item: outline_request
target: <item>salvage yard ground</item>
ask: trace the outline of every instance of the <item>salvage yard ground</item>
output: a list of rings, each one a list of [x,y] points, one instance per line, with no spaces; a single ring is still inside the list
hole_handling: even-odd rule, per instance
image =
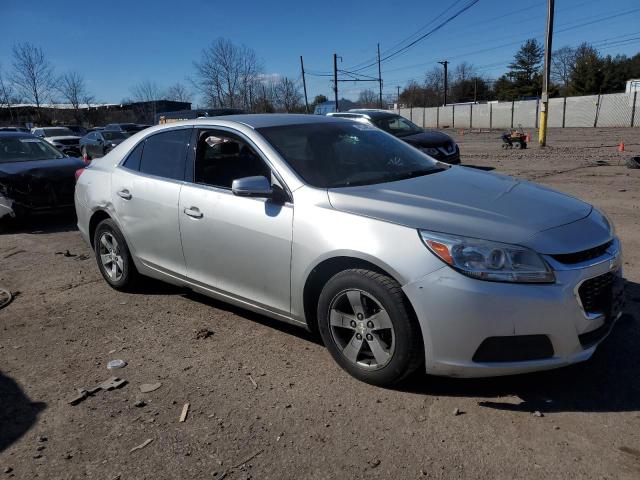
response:
[[[638,479],[640,473],[640,171],[624,167],[626,158],[640,154],[640,129],[551,129],[547,150],[501,151],[498,133],[452,133],[461,146],[463,162],[538,182],[590,201],[612,217],[623,244],[625,276],[628,281],[627,309],[614,331],[589,362],[562,370],[508,378],[472,380],[434,378],[419,374],[395,389],[382,389],[359,383],[341,370],[315,338],[299,329],[179,289],[151,282],[144,293],[126,294],[111,290],[100,276],[91,251],[68,219],[29,222],[0,233],[0,285],[18,294],[12,303],[0,311],[0,478],[200,479],[327,478],[587,478]],[[81,388],[94,387],[115,374],[129,382],[119,389],[100,391],[73,407],[66,402]],[[125,359],[126,368],[106,370],[108,360]],[[160,388],[142,394],[140,385],[160,383]],[[618,154],[616,146],[623,137],[628,151]]]

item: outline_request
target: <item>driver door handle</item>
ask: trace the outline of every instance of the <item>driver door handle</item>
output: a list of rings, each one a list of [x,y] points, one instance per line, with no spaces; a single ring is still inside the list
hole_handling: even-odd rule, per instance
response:
[[[126,189],[123,189],[117,192],[117,194],[122,198],[126,200],[130,200],[132,197],[131,193]]]
[[[198,219],[203,217],[203,213],[196,207],[184,208],[184,213],[189,216],[194,218],[198,218]]]

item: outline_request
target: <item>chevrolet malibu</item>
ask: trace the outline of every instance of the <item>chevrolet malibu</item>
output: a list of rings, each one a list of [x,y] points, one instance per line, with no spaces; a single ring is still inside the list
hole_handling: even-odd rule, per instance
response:
[[[465,377],[503,375],[554,368],[589,359],[619,317],[622,299],[620,243],[608,218],[590,205],[576,198],[518,179],[439,162],[391,135],[370,125],[329,117],[274,114],[227,116],[160,125],[134,135],[78,173],[75,199],[79,230],[95,251],[98,266],[106,282],[117,290],[132,290],[147,276],[166,281],[319,333],[335,361],[354,377],[373,384],[390,386],[420,367],[430,374]]]

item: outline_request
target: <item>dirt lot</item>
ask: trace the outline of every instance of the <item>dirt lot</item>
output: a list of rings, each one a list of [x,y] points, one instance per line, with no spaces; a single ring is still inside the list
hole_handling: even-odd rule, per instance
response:
[[[591,201],[611,216],[623,241],[628,292],[627,312],[590,362],[556,371],[502,379],[458,380],[416,375],[398,388],[385,390],[357,382],[341,371],[318,341],[302,330],[171,287],[150,283],[145,294],[123,294],[110,289],[100,276],[91,252],[68,219],[18,225],[0,235],[0,285],[19,293],[13,303],[0,311],[0,478],[201,479],[280,478],[582,478],[639,479],[640,471],[640,171],[624,168],[626,157],[640,154],[640,130],[584,130],[550,131],[550,149],[502,152],[496,133],[456,133],[466,162],[535,181]],[[108,378],[107,360],[124,359],[129,365],[115,373],[129,382],[121,389],[99,393],[74,407],[66,403],[78,387],[90,387]],[[162,382],[158,391],[140,393],[141,383]],[[191,404],[185,423],[178,422],[184,403]],[[623,136],[628,152],[618,153],[615,146]],[[146,447],[130,451],[150,439]],[[596,166],[599,159],[609,164]]]

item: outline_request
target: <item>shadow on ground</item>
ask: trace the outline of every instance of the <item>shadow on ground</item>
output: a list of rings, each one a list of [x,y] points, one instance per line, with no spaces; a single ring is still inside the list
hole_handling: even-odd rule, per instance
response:
[[[640,284],[627,282],[626,301],[627,305],[625,313],[618,321],[608,338],[600,345],[591,359],[584,363],[549,371],[505,377],[474,379],[460,379],[428,376],[419,371],[393,389],[416,394],[487,399],[479,402],[481,406],[494,409],[527,412],[560,412],[564,411],[587,412],[609,412],[640,411],[640,323]],[[323,345],[318,336],[303,329],[208,297],[183,288],[172,286],[161,282],[149,281],[139,293],[155,295],[183,295],[193,300],[217,309],[230,312],[247,319],[318,345]],[[496,397],[511,397],[503,402]]]
[[[37,420],[39,413],[46,408],[46,404],[41,402],[32,402],[13,379],[0,372],[0,452],[4,451],[21,437],[34,425]]]
[[[47,234],[74,231],[77,230],[77,220],[74,212],[70,211],[56,214],[26,217],[21,219],[5,218],[0,219],[0,235],[7,234]]]
[[[514,376],[479,379],[459,379],[436,377],[428,377],[416,373],[398,388],[404,391],[428,395],[491,398],[478,404],[484,407],[502,410],[530,412],[612,412],[640,411],[640,325],[637,321],[640,317],[640,284],[627,282],[626,303],[626,312],[618,321],[608,338],[600,345],[591,359],[584,363],[549,371]],[[496,397],[519,397],[520,398],[502,401]]]

